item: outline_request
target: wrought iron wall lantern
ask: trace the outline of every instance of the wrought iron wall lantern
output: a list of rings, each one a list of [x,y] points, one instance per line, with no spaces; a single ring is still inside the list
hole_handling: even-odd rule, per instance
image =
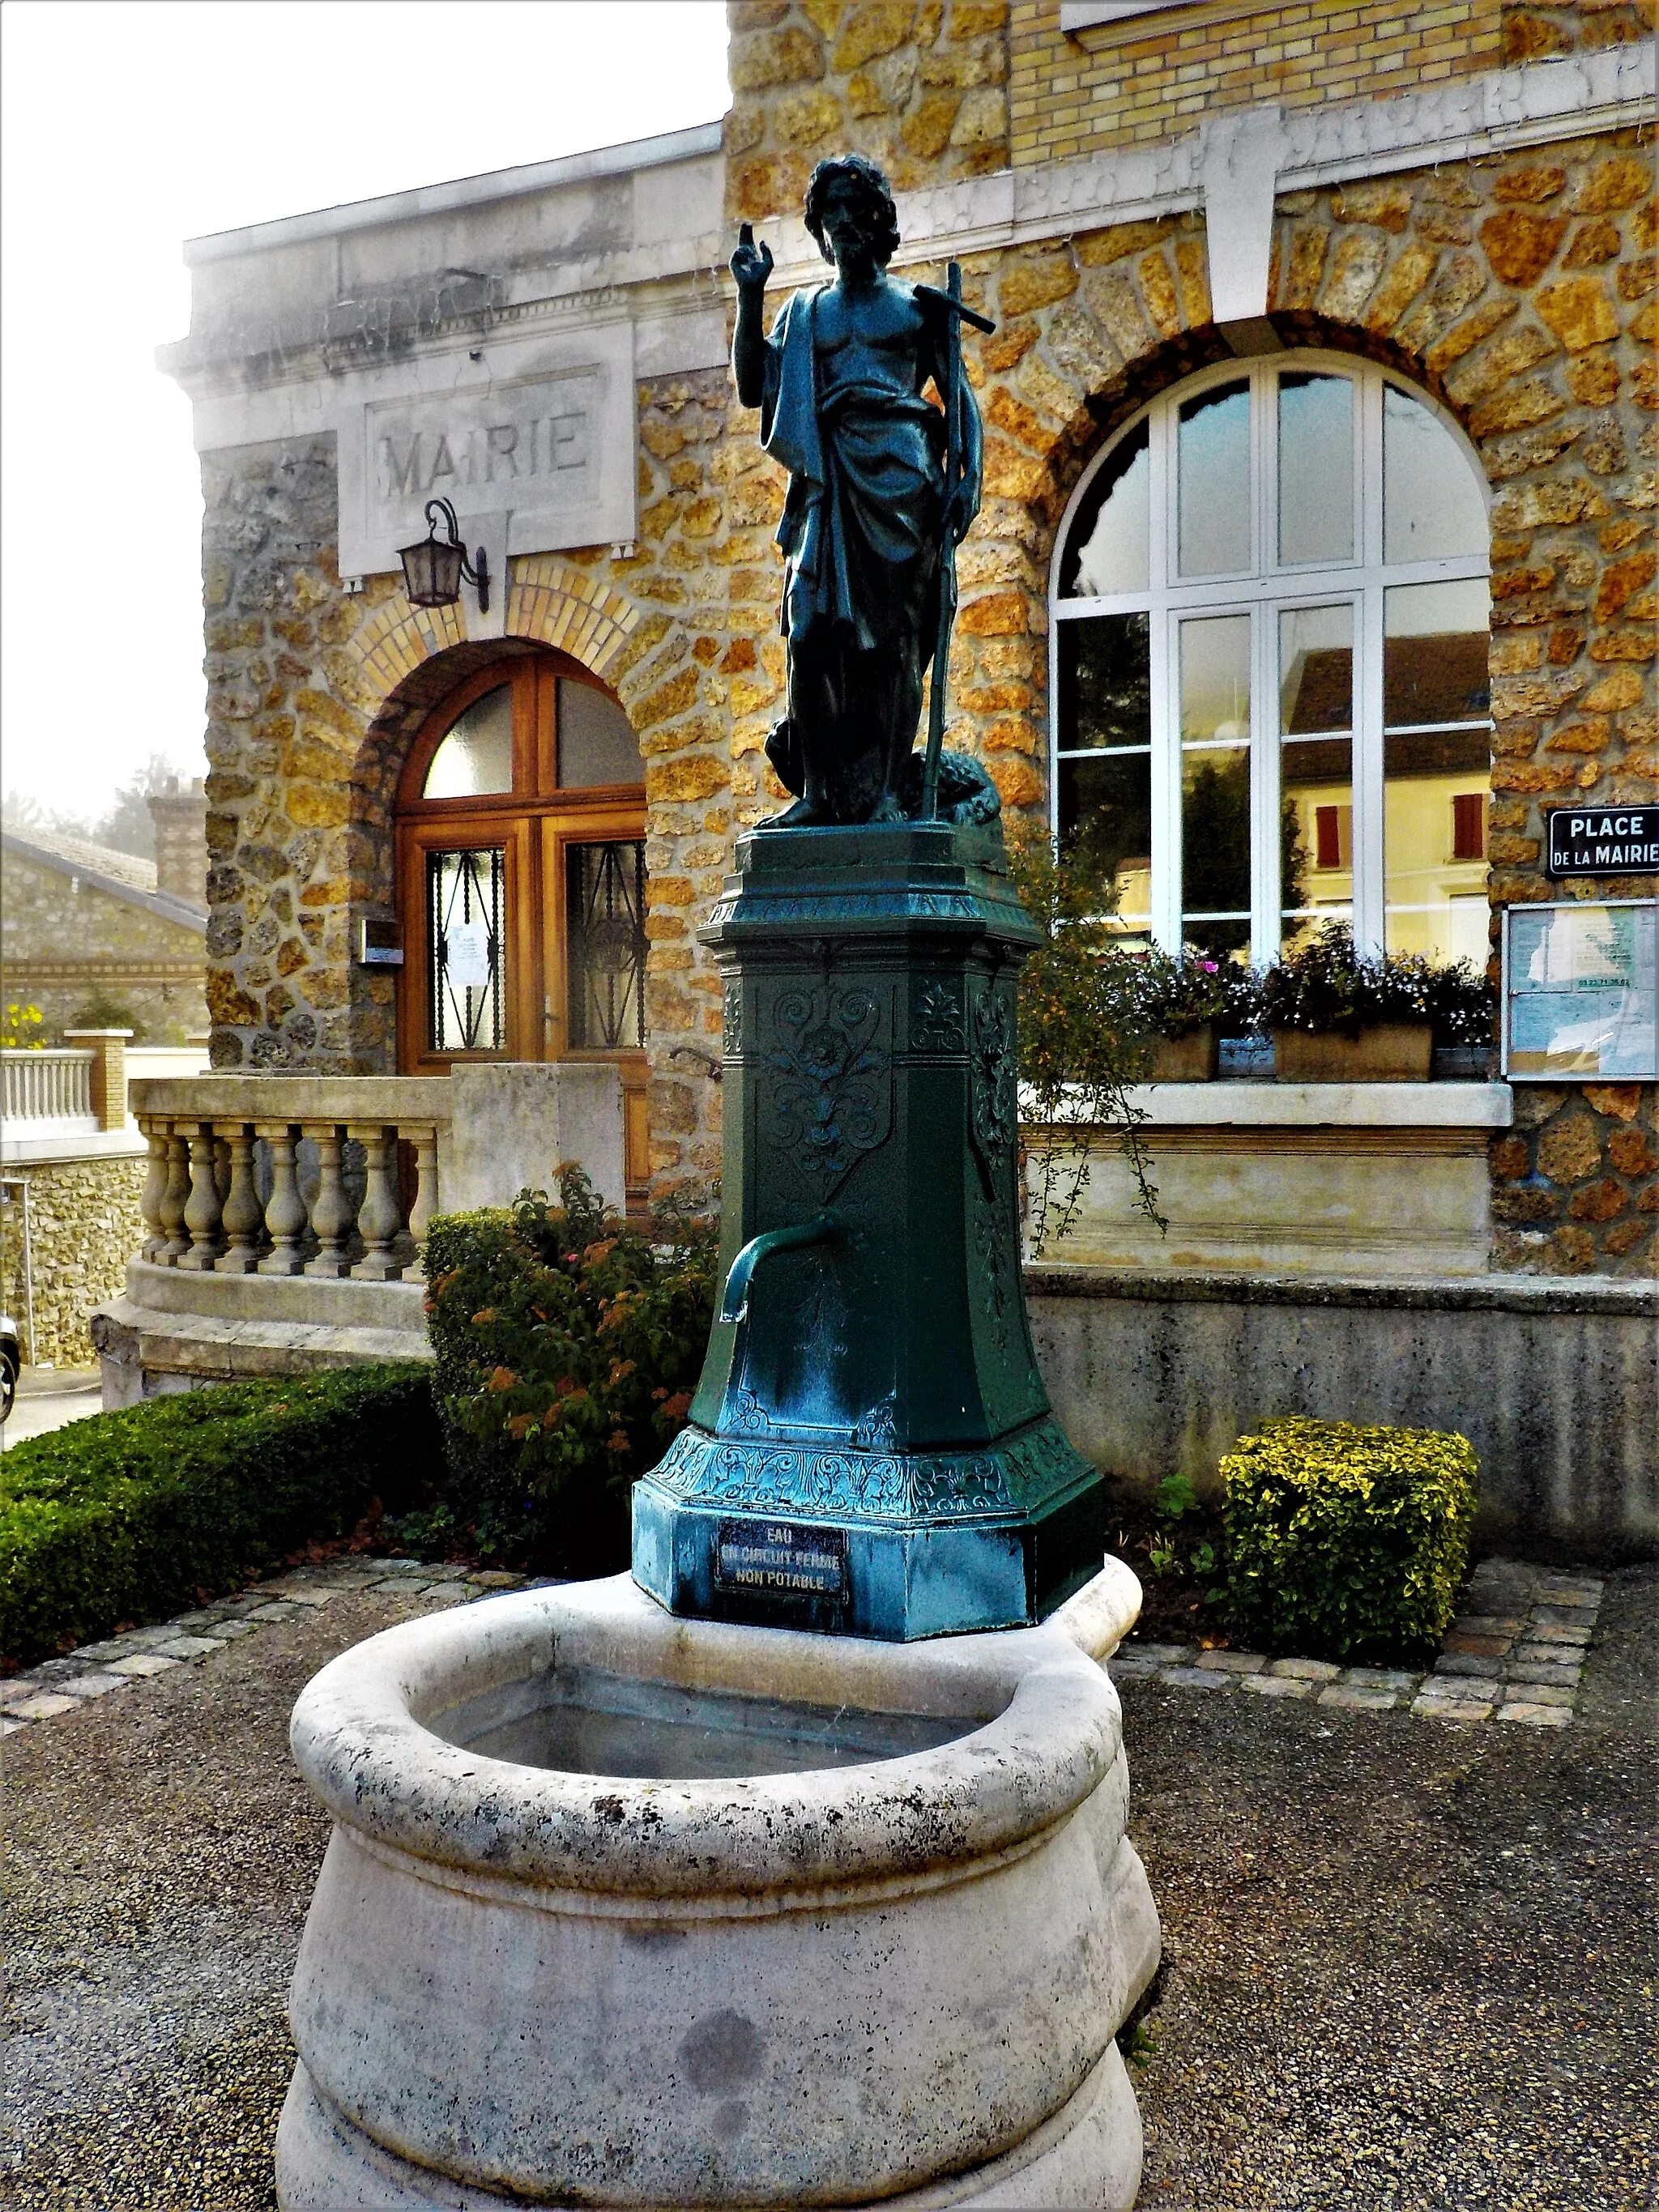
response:
[[[473,562],[459,537],[456,514],[448,499],[429,500],[425,510],[429,532],[425,539],[399,550],[408,599],[415,605],[430,608],[448,606],[459,602],[463,579],[477,588],[480,614],[488,613],[489,578],[485,548],[480,543]],[[437,538],[439,520],[447,525],[447,542]]]

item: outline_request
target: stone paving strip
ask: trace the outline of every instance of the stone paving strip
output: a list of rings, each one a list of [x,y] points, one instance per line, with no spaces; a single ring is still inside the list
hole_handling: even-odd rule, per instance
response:
[[[1546,1729],[1570,1723],[1601,1597],[1601,1581],[1490,1559],[1473,1571],[1459,1613],[1430,1673],[1352,1666],[1192,1645],[1129,1642],[1109,1663],[1114,1680],[1152,1680],[1215,1695],[1243,1692],[1354,1711],[1399,1710],[1455,1722],[1505,1721]],[[366,1559],[355,1556],[290,1572],[158,1626],[133,1629],[0,1681],[0,1736],[41,1723],[178,1666],[194,1664],[237,1638],[329,1602],[343,1591],[397,1590],[436,1608],[526,1583],[529,1578],[501,1571],[460,1571],[404,1559]]]
[[[128,1689],[146,1678],[198,1662],[237,1639],[331,1602],[342,1593],[380,1589],[419,1598],[434,1609],[526,1583],[529,1577],[498,1570],[462,1571],[404,1559],[368,1559],[355,1555],[289,1572],[156,1626],[135,1628],[40,1663],[0,1683],[0,1736],[55,1717],[93,1699]]]
[[[1563,1728],[1571,1722],[1603,1591],[1601,1580],[1494,1559],[1479,1564],[1462,1594],[1462,1606],[1430,1673],[1359,1667],[1184,1644],[1127,1643],[1109,1663],[1115,1681],[1147,1680],[1215,1694],[1244,1692],[1354,1711],[1407,1709],[1419,1715],[1462,1723],[1497,1720],[1540,1728]]]

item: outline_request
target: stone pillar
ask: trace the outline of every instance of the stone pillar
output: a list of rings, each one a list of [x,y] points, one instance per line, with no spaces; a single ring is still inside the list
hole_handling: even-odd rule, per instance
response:
[[[90,1083],[92,1109],[101,1131],[117,1131],[125,1128],[127,1107],[125,1049],[135,1032],[126,1029],[90,1029],[64,1031],[66,1044],[90,1048],[93,1054]]]
[[[1051,1417],[1025,1315],[1019,1252],[1015,1005],[1018,971],[1036,934],[1009,884],[1000,830],[939,825],[754,832],[738,842],[738,871],[703,932],[726,977],[723,1290],[690,1425],[635,1492],[634,1577],[676,1613],[901,1640],[1025,1625],[1041,1618],[1097,1571],[1104,1552],[1103,1487]]]

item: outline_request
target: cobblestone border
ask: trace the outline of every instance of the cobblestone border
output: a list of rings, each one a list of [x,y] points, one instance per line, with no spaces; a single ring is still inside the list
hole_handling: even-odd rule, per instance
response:
[[[471,1571],[462,1578],[456,1571],[406,1559],[368,1559],[355,1556],[276,1577],[235,1596],[216,1601],[156,1626],[139,1628],[80,1648],[64,1657],[47,1661],[0,1683],[0,1735],[13,1734],[177,1667],[196,1663],[245,1636],[329,1603],[343,1594],[380,1589],[426,1600],[433,1609],[526,1583],[528,1577],[501,1571]]]
[[[1189,1645],[1128,1643],[1109,1663],[1114,1681],[1147,1680],[1210,1692],[1241,1691],[1354,1711],[1409,1709],[1417,1714],[1463,1723],[1495,1719],[1550,1729],[1570,1724],[1604,1588],[1595,1577],[1554,1574],[1513,1562],[1489,1559],[1476,1568],[1433,1669],[1425,1674]],[[0,1683],[0,1735],[10,1735],[180,1665],[197,1663],[227,1644],[348,1593],[377,1589],[422,1598],[434,1609],[527,1583],[530,1578],[501,1571],[455,1571],[411,1560],[351,1558],[284,1574],[240,1595],[80,1649]]]
[[[1552,1573],[1511,1561],[1488,1559],[1475,1569],[1432,1670],[1427,1673],[1359,1667],[1343,1668],[1319,1661],[1187,1645],[1128,1643],[1109,1663],[1115,1682],[1152,1679],[1170,1686],[1212,1692],[1237,1690],[1349,1711],[1409,1710],[1419,1715],[1462,1723],[1498,1720],[1543,1728],[1562,1728],[1571,1723],[1604,1587],[1595,1577]]]

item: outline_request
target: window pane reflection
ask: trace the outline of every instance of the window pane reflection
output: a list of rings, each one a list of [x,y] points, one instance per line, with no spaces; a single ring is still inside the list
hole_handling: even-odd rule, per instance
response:
[[[1385,944],[1389,951],[1428,953],[1443,959],[1466,959],[1483,969],[1488,955],[1489,903],[1487,895],[1486,811],[1490,791],[1489,738],[1484,726],[1458,731],[1389,732],[1384,740]]]
[[[1108,456],[1073,521],[1061,577],[1062,597],[1100,597],[1147,589],[1149,582],[1150,423],[1145,420]]]
[[[638,785],[644,778],[639,742],[623,709],[617,702],[592,685],[562,678],[557,682],[557,778],[561,788],[584,788],[616,784]]]
[[[510,792],[513,787],[512,734],[512,685],[504,683],[488,692],[462,712],[437,749],[427,772],[422,795],[428,799],[453,799]]]
[[[1488,665],[1489,586],[1484,578],[1446,583],[1396,587],[1385,592],[1383,720],[1387,726],[1437,725],[1486,718],[1490,708]]]
[[[1279,616],[1281,731],[1287,736],[1304,736],[1323,732],[1350,730],[1352,718],[1352,608],[1346,604],[1333,607],[1286,611]]]
[[[1250,408],[1249,384],[1242,381],[1213,389],[1181,405],[1177,453],[1180,574],[1188,577],[1237,573],[1250,566]]]
[[[1281,564],[1352,560],[1354,550],[1354,459],[1352,386],[1346,377],[1285,373],[1279,380],[1279,559]]]
[[[1469,462],[1455,439],[1429,409],[1389,385],[1384,391],[1383,447],[1383,512],[1384,560],[1390,563],[1456,556],[1486,558],[1488,547],[1488,526],[1484,497]]]
[[[1102,753],[1060,760],[1058,765],[1058,823],[1061,841],[1092,872],[1114,887],[1116,924],[1125,931],[1146,932],[1151,921],[1151,763],[1149,750]]]
[[[1281,778],[1280,939],[1287,947],[1326,920],[1352,919],[1353,884],[1352,823],[1352,606],[1343,605],[1322,609],[1284,611],[1279,616]]]
[[[1180,627],[1180,687],[1182,747],[1182,842],[1183,940],[1212,953],[1242,951],[1249,946],[1250,894],[1250,621],[1246,615],[1187,621]]]
[[[1180,629],[1180,683],[1182,735],[1185,743],[1249,738],[1250,708],[1250,620],[1247,615],[1184,621]]]
[[[1058,626],[1058,673],[1060,690],[1059,750],[1118,748],[1151,742],[1149,617],[1143,613],[1069,621]]]

